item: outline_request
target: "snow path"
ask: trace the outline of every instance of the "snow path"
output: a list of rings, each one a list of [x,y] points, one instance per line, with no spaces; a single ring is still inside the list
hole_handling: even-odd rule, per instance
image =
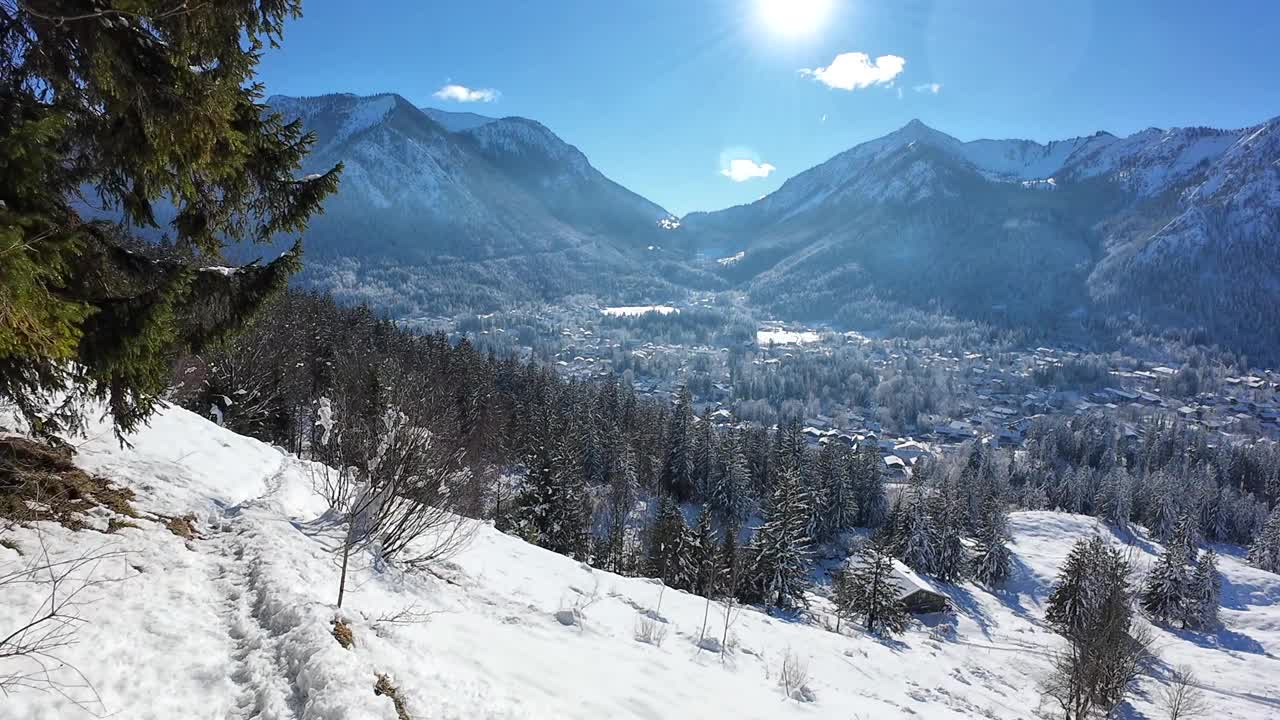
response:
[[[240,688],[237,702],[238,718],[245,720],[280,720],[301,718],[300,709],[303,703],[296,686],[288,677],[280,640],[282,633],[265,619],[266,596],[261,575],[261,560],[255,551],[247,551],[244,536],[249,531],[240,521],[242,504],[226,508],[211,545],[213,552],[221,558],[212,582],[222,593],[226,628],[235,648],[231,656],[236,665],[230,679]],[[288,461],[282,458],[280,466],[265,483],[267,497],[280,489],[280,477]]]

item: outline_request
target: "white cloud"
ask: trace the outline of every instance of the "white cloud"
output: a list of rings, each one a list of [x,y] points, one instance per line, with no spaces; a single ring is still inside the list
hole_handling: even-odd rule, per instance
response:
[[[941,83],[933,82],[914,86],[913,88],[916,93],[923,93],[938,94],[943,87]]]
[[[720,171],[722,175],[729,178],[735,182],[743,182],[756,178],[765,178],[777,169],[769,163],[758,163],[751,159],[745,158],[737,158],[729,161],[728,166]]]
[[[487,103],[496,101],[500,95],[499,91],[492,89],[474,89],[458,84],[450,83],[443,86],[432,95],[437,98],[442,100],[467,103],[474,102],[483,102]]]
[[[905,58],[893,55],[883,55],[872,60],[865,52],[850,52],[837,55],[830,65],[824,68],[802,69],[801,74],[812,77],[832,88],[850,91],[877,85],[888,85],[903,71],[906,62]]]

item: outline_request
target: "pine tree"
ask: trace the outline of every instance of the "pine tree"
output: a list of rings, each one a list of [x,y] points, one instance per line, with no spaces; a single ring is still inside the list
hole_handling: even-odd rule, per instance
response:
[[[718,565],[719,555],[719,548],[712,524],[712,512],[709,507],[704,507],[699,516],[697,525],[694,531],[690,550],[691,564],[693,568],[692,592],[710,598],[718,589],[719,569]]]
[[[1265,571],[1280,574],[1280,506],[1276,506],[1262,530],[1255,539],[1249,550],[1248,560],[1251,565]]]
[[[548,518],[549,524],[541,544],[548,549],[585,562],[590,560],[592,508],[583,470],[583,457],[582,436],[576,423],[565,420],[561,424],[566,428],[555,441],[551,475],[552,490],[549,500]]]
[[[693,452],[691,460],[692,483],[700,497],[704,499],[709,496],[716,461],[717,443],[709,407],[694,425],[693,440]]]
[[[1184,619],[1187,615],[1189,603],[1190,579],[1187,573],[1187,557],[1185,544],[1175,539],[1165,549],[1150,572],[1141,597],[1142,607],[1158,622],[1167,622]]]
[[[722,591],[726,597],[738,597],[742,587],[742,572],[738,543],[739,527],[735,520],[731,519],[721,527],[722,539],[718,560]]]
[[[814,511],[813,534],[816,541],[824,542],[853,527],[858,515],[855,489],[852,485],[850,473],[851,467],[846,454],[834,443],[829,443],[819,451],[813,470],[814,480],[817,486],[817,500],[813,503]]]
[[[903,525],[895,534],[900,545],[899,558],[912,569],[928,574],[934,574],[937,566],[936,550],[937,542],[933,526],[933,522],[928,509],[929,504],[926,466],[918,466],[911,479],[901,517]]]
[[[1147,528],[1162,542],[1167,541],[1174,533],[1180,515],[1178,511],[1178,498],[1173,481],[1169,474],[1162,470],[1149,479],[1150,491],[1150,501]]]
[[[968,513],[966,499],[955,482],[947,482],[942,492],[937,498],[937,506],[936,517],[931,517],[934,529],[933,574],[942,582],[952,582],[960,580],[966,575],[969,565],[968,552],[964,545],[962,537]]]
[[[1200,555],[1190,582],[1186,614],[1183,620],[1183,626],[1205,629],[1216,627],[1219,623],[1220,593],[1221,580],[1217,565],[1217,557],[1213,549],[1208,549]]]
[[[1133,500],[1131,479],[1123,467],[1117,466],[1111,469],[1103,483],[1101,496],[1098,502],[1107,523],[1116,529],[1123,530],[1127,529],[1132,515]]]
[[[604,547],[604,568],[620,573],[629,571],[631,559],[627,557],[627,534],[630,522],[638,497],[639,488],[636,475],[634,451],[622,440],[620,448],[613,453],[612,462],[616,464],[609,474],[609,483],[604,502],[606,513]]]
[[[753,560],[752,583],[758,596],[763,602],[782,608],[807,604],[806,592],[809,586],[808,540],[809,499],[801,483],[799,469],[787,468],[781,473],[766,508],[765,522],[756,533],[752,543]]]
[[[873,634],[880,633],[890,635],[900,633],[905,629],[909,617],[906,608],[899,598],[900,591],[895,580],[896,572],[892,557],[881,547],[873,543],[867,543],[851,563],[848,573],[848,588],[842,595],[849,603],[845,611],[851,616],[855,615],[863,618],[866,630]]]
[[[336,188],[341,167],[301,179],[295,174],[314,141],[297,123],[288,123],[259,104],[263,89],[253,78],[263,45],[278,42],[288,18],[300,14],[300,2],[235,0],[180,7],[162,0],[136,0],[124,13],[96,3],[5,3],[0,8],[0,72],[5,90],[0,96],[0,193],[0,399],[14,404],[39,434],[80,429],[85,401],[104,400],[119,433],[128,433],[149,416],[170,383],[172,365],[180,353],[198,351],[240,327],[300,268],[300,244],[272,262],[244,266],[231,273],[201,272],[200,266],[219,264],[223,246],[240,241],[268,242],[304,230],[308,219]],[[172,206],[171,247],[151,246],[129,234],[131,227],[158,228],[156,205]],[[81,217],[75,200],[86,186],[124,217],[118,224]]]
[[[692,399],[688,387],[681,387],[676,399],[667,433],[666,452],[660,478],[662,489],[680,502],[688,501],[693,497],[695,489],[691,428],[693,421]]]
[[[722,519],[740,522],[745,518],[749,510],[751,497],[751,483],[750,472],[743,446],[741,434],[736,430],[730,430],[725,435],[719,457],[718,468],[714,474],[711,490],[707,499],[720,515]]]
[[[889,510],[882,471],[883,464],[876,446],[872,443],[864,443],[856,453],[851,454],[851,480],[855,487],[855,502],[858,509],[857,524],[862,527],[879,528],[885,523]]]
[[[668,496],[662,500],[650,534],[648,551],[647,571],[650,576],[662,579],[668,586],[687,590],[692,584],[694,572],[690,555],[690,535],[679,505],[674,498]]]
[[[873,534],[873,538],[887,551],[896,557],[900,557],[905,541],[908,525],[906,518],[906,506],[903,495],[900,493],[895,499],[881,527]]]
[[[1061,633],[1069,635],[1080,631],[1086,626],[1091,605],[1090,590],[1091,576],[1098,564],[1098,558],[1107,551],[1105,543],[1098,535],[1079,541],[1073,546],[1059,575],[1046,606],[1046,620]]]
[[[832,571],[831,594],[832,603],[835,609],[836,619],[835,632],[839,633],[841,624],[844,619],[855,617],[857,599],[856,588],[849,568],[846,566]]]
[[[988,502],[976,534],[976,544],[974,562],[974,574],[978,581],[988,586],[997,586],[1007,579],[1010,572],[1011,554],[1007,546],[1008,538],[1008,515],[1002,503],[992,497]]]

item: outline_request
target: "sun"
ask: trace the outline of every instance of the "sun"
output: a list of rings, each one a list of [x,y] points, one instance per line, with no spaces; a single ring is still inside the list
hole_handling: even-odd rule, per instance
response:
[[[810,34],[821,28],[831,10],[832,0],[756,0],[760,20],[770,32],[789,37],[796,37]]]

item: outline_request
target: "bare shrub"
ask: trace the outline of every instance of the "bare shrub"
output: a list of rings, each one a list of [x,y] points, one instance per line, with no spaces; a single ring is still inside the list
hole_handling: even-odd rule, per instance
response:
[[[788,648],[783,657],[778,674],[778,684],[783,689],[786,696],[799,702],[813,702],[815,698],[813,693],[808,686],[809,672],[808,663]]]
[[[661,647],[667,636],[668,628],[667,624],[642,613],[637,613],[635,623],[634,636],[637,641],[657,647]]]
[[[341,363],[350,372],[375,374],[379,381],[378,401],[371,406],[367,393],[357,392],[361,385],[353,381],[341,385],[349,390],[323,402],[323,432],[313,453],[322,464],[314,465],[315,485],[347,527],[341,548],[341,573],[337,604],[341,608],[351,550],[371,549],[377,562],[393,562],[410,567],[423,566],[451,555],[468,543],[477,526],[466,513],[480,507],[481,481],[465,462],[465,452],[449,435],[457,428],[455,406],[439,391],[414,385],[412,375],[390,363],[373,371],[361,364]]]
[[[27,560],[0,567],[0,602],[10,602],[5,595],[29,586],[39,587],[43,598],[25,622],[10,630],[0,630],[0,696],[21,689],[55,693],[92,714],[92,706],[101,705],[100,699],[90,680],[62,657],[64,651],[76,644],[76,633],[87,621],[81,613],[90,590],[122,578],[101,574],[102,564],[126,556],[124,552],[98,547],[59,559],[52,559],[37,525],[40,551]]]
[[[1168,682],[1162,690],[1159,704],[1168,720],[1189,720],[1206,716],[1211,708],[1204,692],[1200,687],[1190,666],[1182,665],[1172,671]]]

